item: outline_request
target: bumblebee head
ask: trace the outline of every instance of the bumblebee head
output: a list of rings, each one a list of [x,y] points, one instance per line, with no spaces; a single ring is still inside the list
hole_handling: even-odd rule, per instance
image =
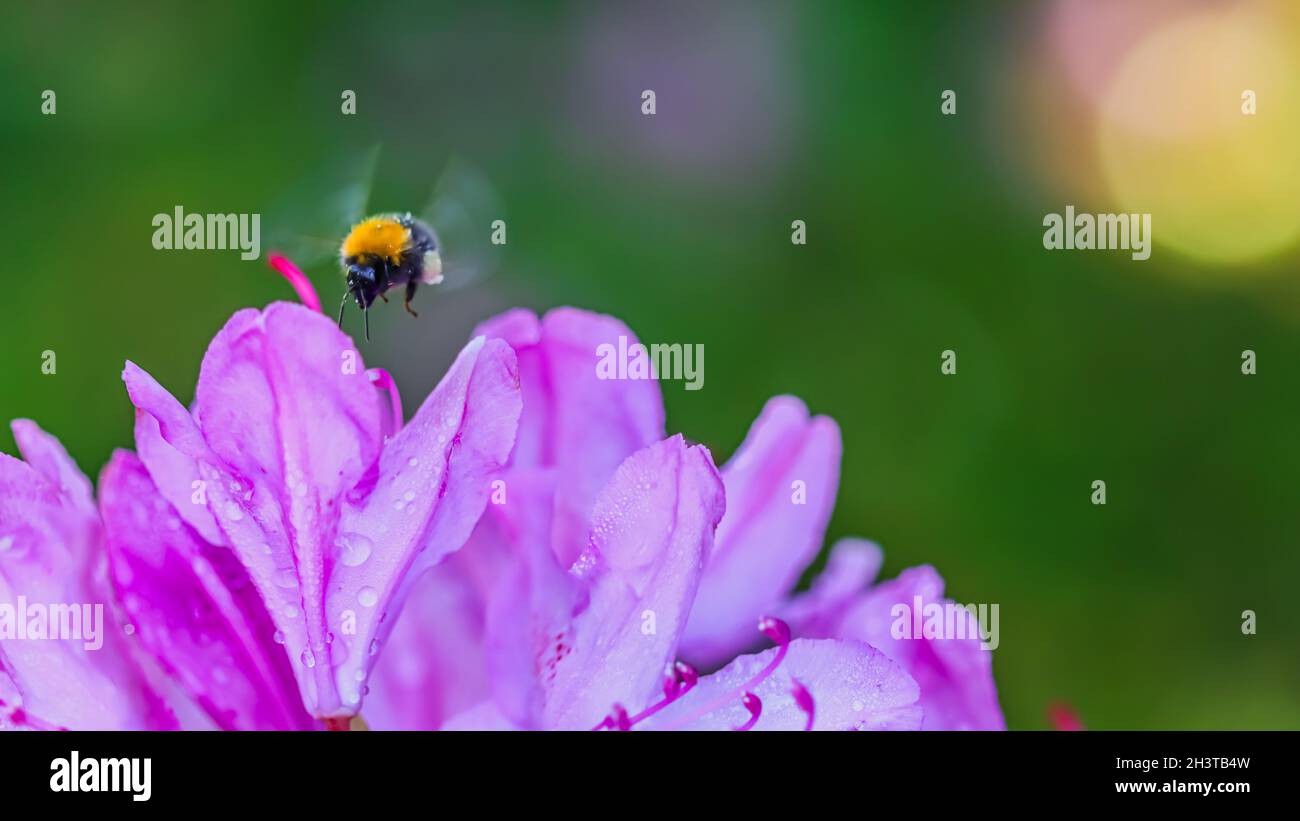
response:
[[[377,279],[374,267],[358,262],[353,262],[347,265],[347,275],[346,280],[349,293],[354,295],[359,305],[366,309],[376,296]]]

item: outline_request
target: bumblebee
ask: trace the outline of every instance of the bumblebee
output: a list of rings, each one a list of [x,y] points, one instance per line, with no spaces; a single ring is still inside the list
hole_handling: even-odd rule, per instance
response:
[[[413,316],[419,316],[410,304],[419,284],[435,285],[443,281],[441,260],[437,240],[432,229],[408,214],[380,215],[367,218],[353,226],[341,244],[340,263],[346,275],[347,289],[340,305],[338,321],[341,326],[344,310],[349,298],[354,299],[365,315],[366,336],[369,340],[368,309],[377,297],[387,301],[385,293],[392,288],[405,286],[404,309]]]
[[[388,302],[387,291],[404,285],[406,311],[416,316],[411,301],[419,285],[442,284],[439,291],[448,292],[468,287],[492,275],[499,267],[502,249],[491,241],[493,221],[502,218],[503,208],[494,186],[481,170],[464,159],[453,157],[439,176],[427,205],[418,212],[383,212],[370,208],[370,194],[380,151],[376,147],[332,171],[322,170],[271,211],[272,241],[285,255],[301,262],[304,268],[341,268],[347,283],[339,309],[340,326],[348,301],[353,299],[363,312],[369,341],[369,310],[378,298]]]

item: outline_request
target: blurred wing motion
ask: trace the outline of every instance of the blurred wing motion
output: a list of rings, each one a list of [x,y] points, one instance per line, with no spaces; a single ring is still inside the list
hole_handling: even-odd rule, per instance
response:
[[[493,242],[494,231],[498,229],[504,240],[505,214],[499,196],[484,173],[463,158],[453,157],[435,185],[430,204],[418,217],[433,230],[438,243],[444,281],[436,287],[440,290],[457,290],[480,282],[497,271],[504,247]]]
[[[380,151],[377,144],[333,174],[323,175],[279,205],[268,216],[269,248],[286,256],[304,270],[330,262],[337,268],[340,243],[352,227],[366,215]]]

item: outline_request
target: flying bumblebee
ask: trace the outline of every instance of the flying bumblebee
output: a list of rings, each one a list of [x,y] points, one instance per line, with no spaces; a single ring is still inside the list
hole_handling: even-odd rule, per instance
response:
[[[378,156],[378,149],[370,151],[354,169],[346,170],[344,183],[327,183],[325,192],[306,197],[308,205],[287,204],[282,224],[314,223],[309,235],[283,233],[277,242],[291,258],[298,257],[305,268],[333,259],[344,274],[346,288],[337,314],[340,326],[348,301],[354,301],[364,314],[365,338],[369,341],[369,310],[377,299],[388,302],[387,291],[404,286],[404,307],[413,317],[418,315],[411,302],[419,286],[444,284],[439,290],[454,290],[478,281],[495,269],[500,250],[490,242],[491,223],[503,216],[493,189],[479,169],[460,159],[451,160],[435,186],[430,203],[418,217],[409,212],[381,213],[365,217]]]
[[[419,316],[410,304],[419,284],[435,285],[443,281],[439,248],[435,235],[428,226],[406,213],[402,215],[381,215],[370,217],[356,224],[343,240],[340,251],[340,261],[345,272],[347,289],[339,309],[339,325],[350,296],[366,314],[377,297],[387,300],[385,293],[395,287],[405,286],[404,309],[413,316]]]

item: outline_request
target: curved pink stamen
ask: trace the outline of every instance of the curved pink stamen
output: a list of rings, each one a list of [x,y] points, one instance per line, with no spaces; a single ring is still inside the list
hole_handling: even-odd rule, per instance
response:
[[[812,695],[808,690],[799,680],[792,677],[792,694],[797,706],[807,715],[807,719],[804,730],[811,732],[815,717],[815,704]]]
[[[371,382],[377,387],[388,391],[393,422],[393,430],[394,434],[402,428],[404,419],[401,398],[394,380],[389,372],[382,368],[370,368],[366,373]]]
[[[664,687],[665,697],[631,718],[630,724],[634,725],[652,716],[690,691],[698,681],[698,672],[688,664],[678,661],[674,665],[670,674],[665,676]]]
[[[267,260],[268,264],[290,282],[301,302],[307,307],[321,313],[321,305],[315,290],[308,279],[297,266],[287,258],[281,255],[273,253],[268,255]]]
[[[593,730],[612,729],[620,731],[627,731],[631,729],[631,722],[625,708],[618,704],[614,704],[612,712],[604,718]]]
[[[790,628],[784,621],[773,617],[763,617],[759,622],[758,627],[761,632],[778,645],[777,650],[770,662],[748,680],[738,687],[721,695],[685,717],[673,723],[668,729],[676,729],[690,724],[739,698],[743,700],[746,695],[750,694],[780,666],[788,652],[791,636]]]
[[[665,676],[663,686],[664,698],[634,716],[629,717],[620,705],[615,705],[613,713],[592,729],[599,730],[614,726],[615,718],[620,715],[626,725],[617,728],[630,730],[633,726],[649,718],[690,691],[699,680],[698,672],[690,665],[684,662],[678,661],[670,668]]]
[[[743,725],[733,728],[736,731],[741,732],[750,730],[758,721],[762,712],[762,702],[756,695],[751,692],[746,692],[743,697],[742,702],[743,706],[750,712],[750,717]]]

